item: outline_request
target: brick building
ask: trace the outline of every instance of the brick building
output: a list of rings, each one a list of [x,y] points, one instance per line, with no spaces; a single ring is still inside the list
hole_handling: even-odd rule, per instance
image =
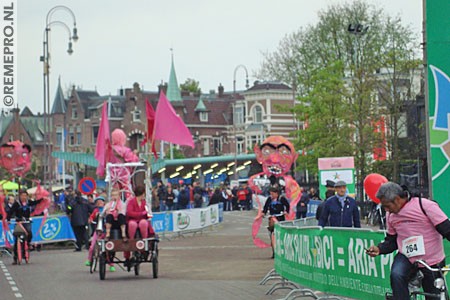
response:
[[[147,145],[141,148],[140,144],[146,131],[145,100],[149,101],[156,111],[160,91],[164,90],[176,112],[183,120],[193,136],[195,148],[174,146],[185,157],[198,157],[232,155],[246,153],[252,153],[254,144],[259,143],[269,135],[282,135],[289,138],[289,133],[297,128],[297,124],[293,117],[292,113],[280,111],[277,106],[293,107],[295,103],[293,90],[285,84],[270,82],[255,82],[253,86],[244,91],[226,92],[223,86],[219,85],[217,91],[212,90],[208,93],[197,95],[180,91],[176,76],[173,59],[168,85],[159,85],[157,91],[144,91],[137,82],[130,88],[120,89],[117,95],[99,95],[97,91],[89,91],[73,88],[67,100],[64,96],[59,82],[51,110],[51,138],[52,152],[62,152],[81,153],[87,156],[94,156],[102,106],[105,101],[108,102],[110,131],[116,128],[122,128],[128,136],[128,146],[139,151],[142,159],[148,159]],[[1,142],[20,139],[33,147],[33,157],[36,167],[36,176],[41,177],[47,168],[42,162],[44,136],[43,115],[35,115],[26,107],[20,115],[17,107],[7,116],[1,115]],[[83,164],[67,162],[66,167],[69,172],[83,170]],[[170,146],[165,142],[163,154],[166,158],[170,157]],[[54,158],[53,179],[58,172],[58,161]],[[157,152],[162,150],[158,141],[156,146]]]

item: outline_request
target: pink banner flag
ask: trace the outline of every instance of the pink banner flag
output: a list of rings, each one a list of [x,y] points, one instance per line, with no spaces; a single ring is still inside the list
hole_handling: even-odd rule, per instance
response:
[[[108,115],[108,105],[106,101],[103,104],[101,119],[101,121],[98,132],[95,153],[94,157],[97,159],[98,163],[96,174],[99,176],[104,176],[105,172],[106,164],[109,160],[110,152],[111,152],[110,133]]]
[[[161,90],[159,102],[156,109],[155,118],[154,140],[161,140],[169,142],[180,145],[187,145],[194,149],[194,144],[191,133],[184,123],[182,119],[178,116],[172,106],[163,92]]]
[[[146,103],[146,110],[147,128],[147,132],[145,136],[143,141],[141,142],[141,146],[145,146],[145,143],[150,142],[151,144],[152,149],[152,153],[153,153],[156,160],[158,157],[155,147],[154,138],[153,140],[154,132],[155,116],[155,112],[152,106],[148,100],[147,98]]]

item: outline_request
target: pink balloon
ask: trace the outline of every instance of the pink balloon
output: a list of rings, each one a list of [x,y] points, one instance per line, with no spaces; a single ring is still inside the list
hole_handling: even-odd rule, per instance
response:
[[[372,201],[378,204],[380,203],[380,199],[376,198],[376,194],[381,185],[387,182],[388,182],[387,178],[382,175],[376,173],[372,173],[367,176],[364,180],[364,188],[366,193]]]

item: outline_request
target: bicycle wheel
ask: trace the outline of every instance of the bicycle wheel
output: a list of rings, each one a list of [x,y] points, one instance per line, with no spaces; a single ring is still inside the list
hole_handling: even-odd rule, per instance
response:
[[[17,248],[17,264],[20,265],[22,260],[22,245],[21,238],[19,237],[17,237],[17,245],[16,250]]]
[[[99,274],[100,280],[104,280],[105,279],[106,269],[106,253],[102,253],[99,258]]]
[[[157,242],[156,241],[154,245],[155,249],[153,250],[152,259],[152,266],[153,278],[158,278],[158,257],[159,251]]]
[[[24,250],[23,248],[25,261],[28,265],[29,261],[29,250],[28,243],[26,240],[24,243]]]

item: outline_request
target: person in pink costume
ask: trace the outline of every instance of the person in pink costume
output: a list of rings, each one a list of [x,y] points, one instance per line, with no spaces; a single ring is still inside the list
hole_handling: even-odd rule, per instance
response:
[[[126,220],[128,228],[128,235],[130,239],[134,239],[138,227],[142,238],[145,238],[156,235],[149,220],[152,216],[147,207],[145,196],[145,186],[141,185],[135,186],[134,193],[135,197],[127,201],[127,205]],[[126,259],[130,259],[130,253],[131,252],[127,251],[123,254]]]
[[[127,137],[124,131],[120,129],[115,129],[111,135],[112,150],[112,154],[109,159],[109,162],[115,164],[123,163],[138,162],[139,158],[135,152],[129,148],[125,146]],[[128,192],[126,196],[128,200],[132,195],[131,190],[131,184],[130,179],[133,168],[115,167],[111,171],[111,180],[112,185],[118,184],[120,189]]]

